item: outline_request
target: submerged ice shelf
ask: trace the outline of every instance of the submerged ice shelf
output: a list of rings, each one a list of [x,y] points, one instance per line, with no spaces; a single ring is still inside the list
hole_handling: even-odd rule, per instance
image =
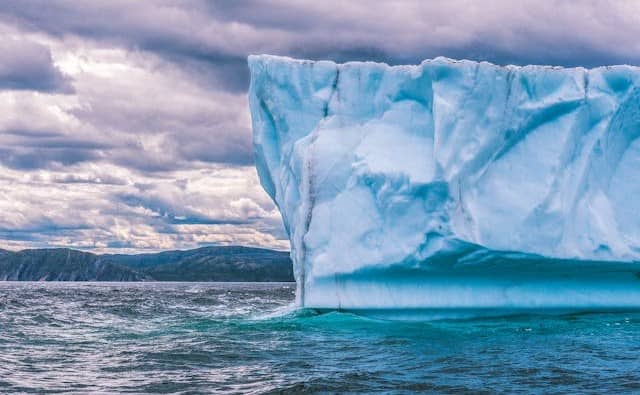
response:
[[[620,65],[593,69],[534,66],[518,67],[438,58],[413,66],[396,66],[367,62],[339,64],[328,61],[307,61],[263,55],[249,57],[251,85],[249,93],[257,167],[262,185],[278,206],[290,238],[300,304],[309,308],[381,310],[443,309],[640,307],[640,195],[640,68]]]

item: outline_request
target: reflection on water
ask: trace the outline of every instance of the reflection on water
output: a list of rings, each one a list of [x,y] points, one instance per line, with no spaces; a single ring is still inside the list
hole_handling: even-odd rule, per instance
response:
[[[0,283],[0,392],[152,393],[387,392],[513,392],[520,389],[529,392],[640,392],[640,313],[623,312],[606,314],[526,315],[487,319],[422,322],[394,322],[374,320],[343,313],[318,314],[312,311],[294,311],[294,284],[105,283]]]

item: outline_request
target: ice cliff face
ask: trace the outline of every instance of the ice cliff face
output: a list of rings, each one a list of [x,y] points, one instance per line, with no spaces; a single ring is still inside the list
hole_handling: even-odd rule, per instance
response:
[[[590,261],[612,261],[609,267],[636,270],[630,263],[640,257],[640,68],[620,65],[593,69],[532,66],[518,67],[436,58],[415,66],[391,66],[366,62],[339,64],[327,61],[310,62],[271,56],[250,56],[251,81],[250,100],[258,172],[263,186],[278,205],[290,237],[301,305],[334,308],[434,307],[577,304],[543,299],[546,291],[504,299],[504,287],[511,289],[523,267],[603,267]],[[569,269],[552,275],[543,268],[530,276],[546,284],[578,271]],[[496,289],[495,281],[482,292],[477,284],[499,273],[510,273]],[[469,295],[450,303],[451,290],[436,291],[453,283]],[[467,275],[484,263],[500,267],[491,274]],[[638,286],[632,296],[626,287],[624,299],[640,305]],[[450,280],[453,267],[463,267],[464,280]],[[592,297],[583,300],[585,305],[594,303]]]

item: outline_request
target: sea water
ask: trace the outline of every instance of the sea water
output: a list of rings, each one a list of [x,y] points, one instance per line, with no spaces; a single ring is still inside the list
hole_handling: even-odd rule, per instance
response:
[[[379,320],[341,312],[318,313],[312,310],[297,310],[293,307],[295,284],[285,283],[27,283],[0,282],[0,393],[274,393],[410,393],[414,392],[459,393],[631,393],[640,391],[640,312],[551,314],[539,313],[475,319],[404,322]]]

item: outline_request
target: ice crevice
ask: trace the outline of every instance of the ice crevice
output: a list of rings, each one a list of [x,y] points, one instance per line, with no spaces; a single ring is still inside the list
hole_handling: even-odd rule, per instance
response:
[[[632,66],[614,66],[591,69],[536,66],[498,66],[488,63],[435,58],[409,67],[367,62],[333,63],[262,55],[248,57],[251,73],[250,102],[257,168],[261,182],[280,210],[290,238],[300,305],[318,308],[369,309],[512,308],[611,306],[640,306],[639,272],[640,242],[640,190],[640,69]]]

